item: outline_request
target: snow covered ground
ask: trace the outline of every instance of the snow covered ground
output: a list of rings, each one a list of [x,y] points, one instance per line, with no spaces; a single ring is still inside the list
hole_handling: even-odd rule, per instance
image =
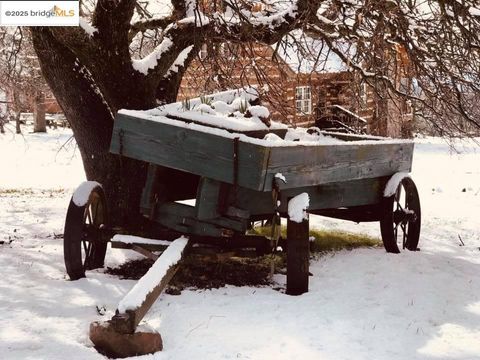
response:
[[[422,139],[417,142],[412,176],[419,187],[423,212],[421,253],[386,254],[382,249],[363,249],[333,253],[311,262],[310,292],[299,297],[290,297],[270,288],[230,287],[205,291],[183,291],[180,296],[162,295],[147,316],[147,323],[161,332],[164,340],[164,351],[142,359],[370,359],[398,360],[411,359],[480,359],[480,197],[480,148],[471,143],[457,143],[457,153],[439,139]],[[72,141],[61,147],[71,135],[68,130],[56,130],[48,134],[0,135],[0,359],[102,359],[89,342],[87,331],[90,321],[109,319],[122,296],[133,286],[134,281],[123,280],[98,272],[89,273],[88,278],[73,282],[67,281],[63,264],[62,240],[55,237],[63,232],[63,221],[73,187],[84,180],[79,153]],[[310,222],[317,227],[337,228],[379,236],[378,224],[356,224],[313,217]],[[124,250],[108,250],[107,264],[117,264],[135,256]],[[104,316],[97,314],[97,308],[106,307]],[[285,283],[284,276],[277,276],[278,283]]]

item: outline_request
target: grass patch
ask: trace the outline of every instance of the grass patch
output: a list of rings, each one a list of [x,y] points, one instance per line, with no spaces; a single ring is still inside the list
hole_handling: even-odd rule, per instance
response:
[[[282,256],[273,256],[269,255],[260,257],[249,258],[239,257],[231,257],[223,259],[217,259],[191,254],[185,258],[178,271],[166,290],[168,294],[176,295],[186,288],[203,289],[219,288],[226,285],[243,286],[263,286],[271,284],[271,280],[269,276],[272,258],[275,262],[275,267],[280,268],[284,267],[284,260]],[[112,275],[118,276],[124,279],[138,279],[143,276],[154,263],[151,259],[141,259],[127,262],[115,268],[107,268],[105,272]]]
[[[310,237],[314,238],[310,248],[311,252],[319,252],[336,251],[344,249],[351,249],[363,247],[374,247],[382,245],[382,240],[362,234],[357,234],[335,230],[326,230],[310,229]],[[271,232],[271,226],[265,226],[261,227],[255,227],[250,233],[265,236],[270,236]],[[286,226],[282,225],[281,228],[281,234],[282,238],[286,238]]]
[[[177,295],[185,288],[204,289],[218,288],[226,285],[243,286],[263,286],[271,284],[270,274],[271,262],[275,262],[275,271],[285,273],[286,261],[286,253],[280,252],[273,255],[249,258],[235,256],[223,258],[220,255],[218,259],[192,254],[187,256],[166,290],[168,294]],[[310,243],[311,254],[318,254],[345,249],[352,249],[362,247],[375,247],[381,245],[381,240],[369,236],[340,231],[323,230],[311,229],[310,236],[316,239]],[[144,275],[152,265],[153,261],[149,259],[129,261],[116,268],[107,268],[106,273],[128,279],[138,279]],[[270,236],[271,227],[255,227],[249,234]],[[286,227],[282,225],[281,230],[282,237],[286,239]]]

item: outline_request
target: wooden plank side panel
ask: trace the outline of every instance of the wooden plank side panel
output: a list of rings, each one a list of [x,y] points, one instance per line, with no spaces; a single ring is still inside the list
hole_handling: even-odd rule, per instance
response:
[[[413,143],[382,143],[368,144],[360,145],[352,143],[347,145],[334,146],[319,146],[275,147],[271,149],[264,191],[271,190],[272,181],[276,173],[282,173],[288,182],[281,185],[281,188],[293,188],[360,179],[388,176],[400,171],[410,171],[413,153]]]
[[[197,193],[196,203],[195,207],[196,211],[196,219],[203,220],[214,219],[221,216],[218,211],[221,183],[217,181],[206,178],[201,178]]]
[[[212,134],[148,120],[118,114],[115,121],[110,152],[144,161],[184,171],[228,183],[234,184],[233,140]],[[238,155],[238,185],[248,188],[258,190],[263,188],[269,149],[261,146],[243,142],[239,142]]]
[[[379,178],[362,179],[344,182],[329,183],[316,186],[294,188],[281,190],[280,197],[281,204],[279,209],[281,213],[286,213],[289,199],[304,192],[308,193],[310,197],[310,210],[315,210],[376,204],[381,201],[384,188],[389,177],[383,177]],[[243,188],[239,188],[237,196],[235,198],[232,191],[229,197],[230,204],[249,212],[251,216],[270,214],[274,211],[271,192],[261,192]]]
[[[155,219],[154,220],[170,229],[178,231],[182,233],[204,236],[221,236],[225,233],[224,229],[236,231],[243,234],[247,229],[247,222],[245,221],[235,220],[223,217],[214,218],[214,219],[199,220],[196,216],[196,208],[188,205],[176,203],[163,203],[158,209]]]

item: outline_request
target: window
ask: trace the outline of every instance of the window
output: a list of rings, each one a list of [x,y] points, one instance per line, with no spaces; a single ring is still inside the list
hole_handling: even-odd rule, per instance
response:
[[[268,12],[272,12],[274,11],[274,7],[270,4],[266,4],[262,2],[260,2],[253,4],[251,7],[251,11],[252,13],[259,12],[267,11]]]
[[[202,44],[201,49],[199,55],[200,59],[202,60],[206,59],[206,58],[208,54],[207,44]]]
[[[410,79],[402,77],[400,80],[399,87],[399,91],[406,94],[410,94],[412,93],[411,88],[412,90],[412,83]],[[400,99],[400,102],[402,114],[411,114],[413,110],[411,105],[411,101],[406,99]]]
[[[231,43],[222,43],[221,45],[220,43],[220,48],[219,55],[223,57],[225,59],[234,60],[239,58],[242,57],[242,48],[239,44]]]
[[[311,87],[309,86],[302,86],[296,88],[296,109],[297,115],[304,115],[311,114],[312,110],[312,106]]]
[[[358,93],[359,99],[360,107],[364,109],[367,107],[368,97],[368,90],[367,83],[364,81],[362,81],[359,85],[359,95]]]

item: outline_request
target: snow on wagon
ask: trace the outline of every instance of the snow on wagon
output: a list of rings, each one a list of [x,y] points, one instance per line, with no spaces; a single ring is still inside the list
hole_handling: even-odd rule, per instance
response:
[[[416,186],[408,175],[412,162],[414,142],[373,137],[320,132],[317,128],[293,128],[271,121],[267,109],[255,104],[257,97],[255,90],[243,89],[172,104],[146,111],[122,110],[117,114],[112,135],[110,152],[148,163],[148,173],[139,210],[143,215],[166,228],[158,237],[179,238],[159,258],[152,268],[119,305],[117,313],[109,323],[116,333],[133,334],[139,322],[173,275],[184,251],[193,243],[229,248],[256,248],[259,253],[274,252],[280,240],[287,243],[287,293],[299,294],[308,290],[308,226],[307,213],[360,222],[379,221],[384,248],[389,252],[399,253],[401,249],[417,250],[421,220],[420,204]],[[158,258],[151,250],[165,249],[169,242],[114,234],[109,227],[104,193],[100,184],[89,182],[79,187],[70,204],[66,220],[64,241],[66,269],[71,279],[83,277],[86,270],[103,266],[107,243],[111,240],[112,246],[134,249],[148,256]],[[273,226],[272,236],[266,237],[246,234],[252,222],[267,219]],[[289,218],[286,241],[280,238],[278,229],[281,217]],[[91,330],[92,340],[106,328],[98,325]],[[110,340],[102,345],[115,348]]]

